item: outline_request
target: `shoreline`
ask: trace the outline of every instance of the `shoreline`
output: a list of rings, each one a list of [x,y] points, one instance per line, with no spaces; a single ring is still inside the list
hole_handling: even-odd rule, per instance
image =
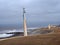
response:
[[[13,32],[9,33],[5,33],[8,34],[6,35],[13,34],[12,36],[4,37],[0,38],[0,39],[4,39],[14,37],[19,36],[23,36],[23,32]]]
[[[60,27],[53,27],[50,29],[47,27],[42,27],[38,28],[32,28],[28,29],[28,37],[30,35],[34,35],[47,34],[52,33],[56,33],[60,32],[60,30],[59,32]],[[16,30],[11,31],[13,30],[10,31],[7,33],[4,34],[14,34],[12,36],[0,38],[1,39],[9,38],[19,36],[24,36],[24,32],[19,32]],[[16,31],[17,31],[17,32],[16,33]]]

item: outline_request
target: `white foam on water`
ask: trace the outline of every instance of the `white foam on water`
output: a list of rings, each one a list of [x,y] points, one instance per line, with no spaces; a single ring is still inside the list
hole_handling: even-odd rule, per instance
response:
[[[12,36],[14,34],[0,34],[0,38],[3,38]]]
[[[7,34],[5,33],[17,32],[24,32],[24,30],[22,29],[14,29],[12,30],[6,30],[0,31],[0,38],[9,37],[15,35],[13,34]],[[37,28],[38,27],[34,28],[28,28],[27,27],[28,31],[30,31]]]
[[[14,29],[12,30],[4,30],[0,31],[0,34],[6,33],[15,32],[23,32],[23,30],[21,29]]]
[[[1,32],[0,33],[0,38],[3,38],[13,36],[15,34],[7,34],[5,33],[17,32],[22,32],[22,30],[18,30],[15,29],[11,30],[4,30]]]

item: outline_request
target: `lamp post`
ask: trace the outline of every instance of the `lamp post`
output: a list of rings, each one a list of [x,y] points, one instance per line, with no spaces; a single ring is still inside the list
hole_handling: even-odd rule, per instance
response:
[[[26,11],[25,13],[25,8],[23,8],[23,24],[24,32],[24,36],[27,36],[27,30],[26,19],[25,15]]]

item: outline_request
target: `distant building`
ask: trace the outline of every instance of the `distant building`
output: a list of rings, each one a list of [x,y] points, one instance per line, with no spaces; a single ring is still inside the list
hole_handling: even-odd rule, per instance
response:
[[[49,23],[48,28],[49,29],[51,29],[51,25]]]
[[[50,25],[49,23],[48,28],[49,29],[57,27],[56,25]]]

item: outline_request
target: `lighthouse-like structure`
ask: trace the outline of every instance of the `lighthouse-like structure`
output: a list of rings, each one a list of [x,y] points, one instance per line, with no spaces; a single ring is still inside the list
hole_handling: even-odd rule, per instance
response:
[[[26,19],[25,15],[26,11],[25,13],[25,8],[23,8],[23,26],[24,32],[24,36],[27,36],[27,28]]]

